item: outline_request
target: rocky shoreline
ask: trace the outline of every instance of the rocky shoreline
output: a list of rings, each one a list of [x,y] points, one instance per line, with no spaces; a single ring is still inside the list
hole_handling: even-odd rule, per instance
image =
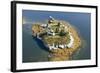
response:
[[[50,21],[49,19],[47,24],[35,24],[32,26],[32,30],[33,34],[31,34],[39,39],[43,40],[47,45],[50,51],[49,53],[51,54],[48,56],[48,60],[51,61],[62,61],[71,60],[72,58],[73,53],[78,50],[81,45],[82,42],[80,37],[77,31],[72,25],[67,22],[59,20],[55,20],[54,18],[50,17]]]

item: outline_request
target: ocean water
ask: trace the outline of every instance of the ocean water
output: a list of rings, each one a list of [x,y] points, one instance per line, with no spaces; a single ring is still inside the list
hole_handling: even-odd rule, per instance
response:
[[[47,23],[47,21],[49,18],[49,16],[51,16],[55,18],[55,19],[62,20],[69,22],[70,24],[76,28],[77,28],[78,32],[79,32],[79,36],[85,41],[82,46],[83,46],[85,47],[81,47],[79,51],[78,51],[72,56],[72,60],[81,60],[90,59],[91,57],[91,46],[90,48],[91,44],[91,22],[90,18],[91,20],[91,15],[90,13],[86,13],[72,12],[56,12],[52,11],[54,12],[48,11],[41,11],[27,10],[23,10],[22,14],[23,18],[22,31],[23,34],[22,35],[23,52],[22,53],[23,57],[23,61],[24,63],[31,62],[43,62],[48,61],[48,54],[49,56],[48,48],[46,48],[41,40],[37,39],[32,37],[32,31],[31,29],[33,24],[37,22]]]

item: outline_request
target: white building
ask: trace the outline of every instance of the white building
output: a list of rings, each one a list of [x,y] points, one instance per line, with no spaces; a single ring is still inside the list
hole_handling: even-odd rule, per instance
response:
[[[70,49],[73,45],[74,41],[73,35],[72,37],[71,33],[69,33],[70,37],[70,43],[67,44],[67,45]]]

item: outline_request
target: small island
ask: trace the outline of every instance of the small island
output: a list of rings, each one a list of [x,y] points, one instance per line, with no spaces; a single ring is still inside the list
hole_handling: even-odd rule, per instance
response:
[[[48,61],[62,61],[71,60],[72,56],[74,53],[75,52],[79,49],[80,49],[81,43],[81,39],[77,31],[72,25],[65,21],[59,20],[54,19],[52,16],[49,16],[48,22],[45,24],[41,23],[37,23],[33,24],[32,29],[32,36],[37,38],[41,40],[42,40],[46,47],[50,48],[49,49]]]

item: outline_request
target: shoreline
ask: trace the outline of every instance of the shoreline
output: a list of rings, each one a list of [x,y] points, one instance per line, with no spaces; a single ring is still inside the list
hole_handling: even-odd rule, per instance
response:
[[[55,21],[58,22],[58,21],[62,23],[65,28],[66,28],[65,31],[69,32],[70,36],[71,38],[72,36],[72,40],[69,44],[69,47],[67,44],[67,47],[61,48],[57,47],[56,49],[50,49],[49,47],[50,51],[50,53],[49,51],[50,55],[48,55],[48,61],[64,61],[71,60],[72,59],[72,55],[78,50],[80,49],[82,43],[82,39],[79,35],[78,30],[76,28],[66,21],[58,20]],[[38,24],[36,24],[36,25],[32,27],[33,34],[32,35],[37,37],[38,38],[39,38],[39,34],[43,34],[41,33],[45,32],[44,28],[42,27]],[[51,41],[55,40],[53,39],[51,40],[50,41]],[[44,41],[46,41],[49,42],[46,40]],[[54,35],[53,33],[52,35]],[[44,38],[46,39],[46,37]],[[54,46],[52,47],[54,48]],[[67,40],[66,41],[67,43]]]

